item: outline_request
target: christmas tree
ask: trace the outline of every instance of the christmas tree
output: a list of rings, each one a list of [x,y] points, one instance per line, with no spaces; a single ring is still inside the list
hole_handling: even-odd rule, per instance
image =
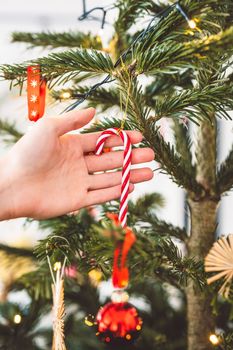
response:
[[[147,305],[141,313],[144,323],[141,337],[129,348],[136,349],[190,350],[233,349],[233,339],[231,316],[231,290],[228,301],[218,297],[219,282],[208,287],[203,261],[216,239],[217,211],[222,196],[233,188],[233,149],[221,165],[217,165],[218,118],[231,119],[229,113],[233,108],[231,63],[233,47],[233,4],[231,0],[183,0],[172,4],[149,1],[118,0],[113,6],[118,15],[113,25],[114,33],[106,48],[99,36],[79,32],[57,33],[13,33],[13,41],[29,43],[27,45],[55,48],[62,47],[66,49],[32,61],[14,65],[2,65],[1,76],[22,89],[26,79],[28,65],[40,65],[42,74],[47,81],[51,96],[55,101],[69,99],[68,109],[76,108],[83,101],[103,112],[116,105],[115,114],[110,118],[103,117],[83,132],[91,132],[103,130],[112,127],[122,127],[122,111],[126,111],[125,129],[140,130],[144,136],[143,144],[152,148],[163,172],[169,175],[173,182],[184,189],[187,207],[190,213],[186,227],[176,227],[160,219],[157,214],[158,208],[163,205],[163,198],[151,188],[151,193],[129,204],[128,224],[135,232],[137,240],[129,256],[131,282],[129,290],[135,298],[143,298]],[[67,311],[65,322],[66,349],[92,350],[108,348],[95,337],[95,331],[84,324],[83,320],[86,315],[95,315],[101,304],[98,293],[100,279],[107,280],[111,275],[112,258],[114,246],[110,238],[113,227],[111,221],[105,219],[107,213],[118,213],[118,203],[112,202],[101,206],[102,221],[93,212],[93,207],[75,214],[38,222],[40,228],[50,230],[49,235],[38,243],[34,251],[1,245],[3,260],[7,263],[12,259],[27,259],[33,266],[33,270],[8,283],[5,295],[11,290],[26,290],[31,299],[27,309],[20,309],[18,305],[3,300],[1,306],[0,343],[2,349],[46,349],[51,347],[52,341],[51,328],[40,326],[39,320],[50,311],[51,300],[51,278],[47,261],[47,254],[53,265],[67,256],[70,265],[65,280],[65,300]],[[22,136],[17,129],[6,121],[0,123],[1,132],[9,140],[16,141]],[[174,138],[173,142],[166,141],[159,125],[162,118],[169,118]],[[140,29],[135,31],[135,24],[143,17],[149,18],[149,22]],[[180,308],[174,308],[170,301],[171,293],[176,294]],[[112,8],[103,8],[102,26],[104,31],[106,14]],[[83,20],[95,11],[87,11],[84,5]],[[191,128],[197,131],[195,137],[190,133]]]

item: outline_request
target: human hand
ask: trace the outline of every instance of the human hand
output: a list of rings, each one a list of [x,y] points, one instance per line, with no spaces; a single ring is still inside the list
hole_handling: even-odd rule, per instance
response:
[[[82,127],[90,122],[96,112],[93,108],[79,111],[73,111],[57,117],[49,117],[40,119],[12,148],[0,162],[0,220],[18,217],[28,217],[43,219],[57,216],[71,212],[87,206],[106,202],[120,197],[121,183],[121,171],[97,174],[94,173],[120,168],[123,161],[123,151],[113,151],[97,156],[89,153],[94,152],[97,139],[100,133],[80,134],[66,134],[71,131]],[[131,170],[131,180],[130,191],[132,191],[134,183],[150,180],[154,174],[149,167]],[[148,148],[133,149],[132,163],[136,164],[150,161],[154,159],[154,152]],[[113,136],[106,143],[106,147],[112,147],[122,145],[121,137]],[[142,134],[136,131],[128,131],[132,143],[139,143],[142,139]]]

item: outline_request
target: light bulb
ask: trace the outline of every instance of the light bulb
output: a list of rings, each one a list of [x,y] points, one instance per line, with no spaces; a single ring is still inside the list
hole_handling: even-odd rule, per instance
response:
[[[193,20],[188,20],[189,27],[192,29],[195,29],[196,27],[196,22]]]
[[[71,93],[67,91],[65,93],[64,91],[61,95],[61,98],[64,99],[69,99],[71,97]]]
[[[89,314],[90,315],[86,316],[84,321],[86,325],[90,327],[94,326],[95,322],[95,318],[94,316]]]
[[[210,342],[214,345],[218,345],[220,341],[219,340],[219,339],[216,334],[211,334],[209,337]]]
[[[14,317],[14,323],[16,324],[20,324],[22,319],[21,315],[20,314],[16,314]]]

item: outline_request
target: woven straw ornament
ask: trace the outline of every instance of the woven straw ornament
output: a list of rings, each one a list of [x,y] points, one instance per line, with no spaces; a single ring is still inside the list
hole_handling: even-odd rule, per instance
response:
[[[211,249],[205,259],[205,272],[216,272],[217,274],[207,279],[207,283],[210,284],[220,279],[224,280],[223,284],[218,293],[226,298],[230,297],[229,296],[233,274],[233,233],[227,237],[223,237],[216,241]]]

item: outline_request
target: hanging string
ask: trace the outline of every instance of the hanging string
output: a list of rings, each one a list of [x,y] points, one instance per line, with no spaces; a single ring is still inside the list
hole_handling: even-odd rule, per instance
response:
[[[127,114],[129,102],[131,86],[132,84],[131,80],[132,78],[124,62],[122,60],[122,67],[123,71],[127,76],[128,80],[128,84],[126,99],[124,111],[123,110],[123,105],[122,92],[120,89],[120,110],[122,113],[123,114],[121,122],[120,130],[123,130],[124,128],[125,123],[127,118]]]

